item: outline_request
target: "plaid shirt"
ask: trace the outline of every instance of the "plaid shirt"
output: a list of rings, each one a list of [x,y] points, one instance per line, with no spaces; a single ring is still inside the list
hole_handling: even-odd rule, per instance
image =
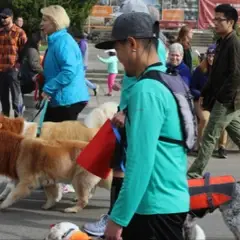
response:
[[[18,59],[19,53],[22,49],[27,40],[27,37],[23,29],[22,29],[18,27],[14,24],[10,30],[3,29],[5,28],[0,29],[0,72],[9,70],[10,69],[16,67],[17,62],[18,64]]]

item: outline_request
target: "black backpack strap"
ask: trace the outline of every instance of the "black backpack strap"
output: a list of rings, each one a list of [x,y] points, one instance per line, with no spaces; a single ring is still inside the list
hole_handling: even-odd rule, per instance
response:
[[[177,100],[173,92],[167,84],[167,83],[162,80],[158,70],[150,70],[142,75],[139,80],[140,81],[144,79],[152,79],[157,81],[161,83],[167,88],[168,88],[170,92],[171,92],[177,102]],[[158,139],[161,141],[168,142],[168,143],[177,144],[185,147],[185,142],[183,140],[179,140],[166,137],[162,136],[161,135]],[[177,103],[178,108],[179,108],[178,104]],[[179,111],[180,114],[180,110],[178,109]]]

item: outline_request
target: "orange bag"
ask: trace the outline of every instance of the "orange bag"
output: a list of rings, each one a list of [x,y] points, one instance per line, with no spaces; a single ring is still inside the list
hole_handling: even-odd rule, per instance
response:
[[[211,178],[210,173],[206,173],[203,178],[197,179],[192,179],[188,180],[190,196],[190,210],[196,210],[209,209],[213,211],[213,210],[217,208],[221,205],[231,200],[235,185],[236,182],[233,176],[216,176],[212,177]]]
[[[103,126],[102,126],[94,137],[89,143],[83,150],[80,154],[77,160],[77,163],[85,169],[95,175],[101,178],[106,179],[111,171],[110,167],[110,163],[114,155],[115,148],[116,144],[116,137],[113,130],[112,125],[110,120],[107,120]]]

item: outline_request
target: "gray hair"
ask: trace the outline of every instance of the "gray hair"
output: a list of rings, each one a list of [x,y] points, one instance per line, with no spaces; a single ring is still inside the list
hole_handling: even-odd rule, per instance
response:
[[[182,56],[184,53],[183,46],[179,43],[175,43],[169,46],[169,53],[180,53]]]

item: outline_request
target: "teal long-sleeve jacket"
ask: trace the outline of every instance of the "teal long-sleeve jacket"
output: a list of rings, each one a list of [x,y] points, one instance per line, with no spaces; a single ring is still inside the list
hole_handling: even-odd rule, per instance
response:
[[[121,226],[126,227],[131,220],[134,214],[150,215],[155,214],[165,214],[187,212],[189,211],[189,194],[186,174],[187,172],[187,157],[185,149],[179,145],[163,142],[158,140],[159,136],[182,140],[182,134],[176,102],[169,90],[163,84],[151,79],[144,79],[134,84],[131,88],[128,98],[127,104],[128,114],[126,121],[127,144],[128,142],[126,161],[126,168],[124,182],[118,198],[110,215],[110,219]],[[155,68],[159,71],[159,66]]]

